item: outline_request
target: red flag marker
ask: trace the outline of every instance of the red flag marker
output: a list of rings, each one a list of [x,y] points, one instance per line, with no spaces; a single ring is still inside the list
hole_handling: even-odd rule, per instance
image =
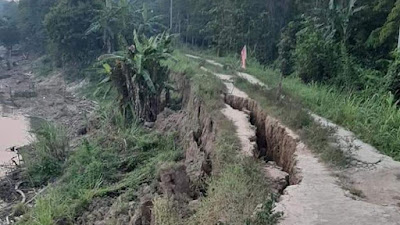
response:
[[[241,53],[241,67],[244,69],[246,69],[246,65],[247,53],[246,45],[245,45],[242,50]]]

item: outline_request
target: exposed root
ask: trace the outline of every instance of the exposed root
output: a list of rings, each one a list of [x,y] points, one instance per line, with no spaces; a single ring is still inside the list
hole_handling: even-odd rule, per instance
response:
[[[21,202],[23,205],[26,201],[26,196],[23,191],[20,190],[19,187],[23,182],[18,182],[15,186],[15,191],[20,194],[22,198]]]

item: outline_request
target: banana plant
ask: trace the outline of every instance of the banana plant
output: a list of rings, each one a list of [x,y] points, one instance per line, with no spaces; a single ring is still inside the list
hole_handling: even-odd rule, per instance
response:
[[[124,110],[131,108],[135,111],[130,114],[135,114],[145,121],[155,121],[157,115],[160,109],[161,100],[161,96],[166,86],[169,72],[167,67],[162,65],[161,62],[171,57],[171,36],[164,32],[164,33],[148,38],[143,35],[139,35],[134,30],[133,42],[135,42],[124,51],[111,54],[105,54],[99,58],[104,64],[105,71],[108,71],[109,77],[102,82],[110,81],[118,91],[121,108]]]

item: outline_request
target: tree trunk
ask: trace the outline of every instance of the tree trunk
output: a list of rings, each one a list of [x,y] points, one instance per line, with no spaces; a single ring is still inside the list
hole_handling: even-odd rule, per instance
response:
[[[399,53],[400,51],[400,25],[399,27],[399,33],[398,40],[398,44],[397,49]]]
[[[8,49],[8,56],[6,62],[7,60],[7,70],[11,70],[12,66],[12,47],[11,45]]]
[[[110,39],[108,37],[107,44],[107,53],[110,54],[111,54],[112,50],[112,44]]]

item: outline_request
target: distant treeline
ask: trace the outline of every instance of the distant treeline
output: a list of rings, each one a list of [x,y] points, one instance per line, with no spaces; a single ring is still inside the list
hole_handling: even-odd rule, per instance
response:
[[[0,8],[8,8],[1,11],[0,40],[7,46],[14,45],[19,38],[25,49],[50,54],[56,66],[67,63],[89,65],[99,54],[120,50],[121,46],[132,41],[132,32],[135,28],[140,33],[150,36],[171,28],[171,32],[178,34],[183,42],[205,48],[214,48],[219,55],[238,53],[244,45],[248,46],[250,55],[266,65],[271,65],[280,69],[284,76],[296,74],[305,82],[318,82],[336,86],[342,88],[371,93],[391,91],[399,99],[400,82],[397,46],[400,22],[400,0],[279,0],[140,0],[136,1],[122,0],[23,0],[17,2],[0,2]]]

